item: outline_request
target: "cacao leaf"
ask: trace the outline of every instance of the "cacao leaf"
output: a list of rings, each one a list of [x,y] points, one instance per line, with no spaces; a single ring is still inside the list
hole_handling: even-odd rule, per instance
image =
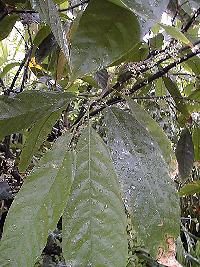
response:
[[[147,0],[108,0],[120,6],[128,9],[137,14],[138,18],[143,34],[146,34],[150,28],[154,23],[160,21],[161,17],[163,13],[166,9],[169,2],[169,0],[153,0],[155,1]]]
[[[68,198],[73,178],[73,153],[68,151],[70,136],[67,133],[59,138],[50,150],[44,156],[26,179],[19,192],[16,196],[8,213],[4,227],[3,235],[0,246],[0,266],[19,267],[28,267],[33,266],[36,261],[37,257],[41,255],[43,249],[46,243],[49,232],[55,229],[58,221],[62,214]]]
[[[60,116],[63,109],[62,109],[55,112],[50,112],[44,117],[38,120],[35,124],[30,130],[25,143],[22,149],[22,151],[20,157],[20,162],[18,167],[20,171],[21,172],[25,172],[25,171],[30,163],[33,156],[40,146],[46,139],[48,134],[51,132],[52,128]]]
[[[106,116],[106,120],[108,140],[108,145],[111,149],[111,153],[121,186],[125,205],[131,217],[134,228],[144,243],[146,247],[155,258],[159,247],[165,247],[166,236],[177,237],[179,233],[179,223],[180,215],[178,194],[176,193],[175,188],[169,175],[167,166],[163,158],[160,148],[150,135],[148,131],[130,114],[122,110],[115,108],[107,109]]]
[[[29,127],[36,121],[42,117],[45,116],[48,111],[53,109],[55,111],[63,107],[68,104],[73,94],[65,93],[59,93],[40,91],[25,91],[13,97],[4,96],[0,96],[0,139],[4,138],[3,137],[12,133],[18,132]]]
[[[192,138],[194,146],[195,161],[199,161],[200,159],[200,128],[196,127],[195,127],[193,131]]]
[[[138,104],[134,101],[129,99],[128,103],[131,110],[132,114],[136,120],[144,126],[148,131],[151,136],[152,136],[159,146],[162,152],[164,158],[167,164],[171,167],[170,169],[174,171],[176,163],[176,158],[172,148],[172,146],[171,142],[167,137],[163,130],[155,120]]]
[[[126,217],[124,208],[122,202],[119,186],[112,162],[110,158],[109,153],[104,143],[95,131],[90,127],[84,130],[78,142],[77,148],[76,173],[70,198],[63,217],[63,240],[62,238],[63,253],[67,266],[75,267],[76,266],[91,266],[96,267],[100,266],[111,267],[121,267],[126,265],[128,251],[126,231]]]
[[[92,73],[109,65],[131,49],[140,39],[140,29],[135,15],[131,12],[105,0],[91,0],[79,21],[75,31],[72,33],[71,50],[71,62],[72,72],[71,81],[78,77],[82,77],[86,74]]]

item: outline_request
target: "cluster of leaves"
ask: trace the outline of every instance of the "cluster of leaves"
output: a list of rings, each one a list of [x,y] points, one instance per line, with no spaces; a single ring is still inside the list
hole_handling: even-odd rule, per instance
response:
[[[58,223],[62,225],[62,235],[61,246],[63,261],[68,266],[137,266],[141,264],[136,256],[133,233],[140,239],[142,245],[137,247],[138,255],[147,266],[161,266],[153,260],[158,257],[159,248],[166,249],[166,241],[172,238],[180,245],[180,218],[187,215],[185,206],[188,202],[188,197],[181,198],[181,212],[179,194],[183,196],[200,193],[199,177],[193,168],[195,162],[197,170],[200,157],[200,124],[199,120],[200,100],[200,57],[198,33],[200,29],[198,17],[200,13],[199,1],[167,1],[102,0],[78,1],[47,0],[15,1],[0,1],[0,40],[7,38],[18,20],[24,25],[23,32],[18,31],[22,38],[24,48],[23,61],[1,62],[0,84],[1,88],[0,103],[0,139],[2,143],[0,149],[13,163],[5,170],[18,180],[17,186],[22,188],[15,196],[6,218],[3,230],[0,251],[0,266],[34,266]],[[182,221],[182,239],[187,238],[186,246],[179,249],[178,259],[185,266],[192,263],[195,267],[200,263],[199,241],[192,244],[187,222]],[[5,199],[12,199],[6,179],[0,183],[1,213],[6,206]],[[171,25],[162,24],[160,19],[164,12],[170,13]],[[12,135],[20,137],[20,145],[10,147]],[[168,264],[163,252],[158,262]],[[156,114],[152,116],[151,101],[156,105]],[[167,114],[172,123],[165,123],[163,114]],[[62,124],[61,131],[54,132],[60,120]],[[177,144],[175,152],[168,136]],[[12,70],[17,67],[14,76],[10,75]],[[171,176],[175,176],[177,188]],[[179,266],[174,257],[172,262]],[[176,171],[176,158],[178,163],[178,171]],[[181,134],[177,143],[177,133]],[[195,218],[199,221],[199,212]],[[140,247],[145,247],[146,252]]]

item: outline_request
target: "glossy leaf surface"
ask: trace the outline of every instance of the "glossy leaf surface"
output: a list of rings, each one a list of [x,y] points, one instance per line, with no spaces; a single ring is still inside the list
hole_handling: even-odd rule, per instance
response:
[[[167,166],[164,160],[160,149],[148,132],[133,116],[126,112],[116,108],[107,109],[106,120],[108,139],[108,145],[112,151],[112,156],[121,186],[125,204],[131,216],[132,222],[141,239],[144,241],[146,247],[152,255],[156,256],[159,247],[165,247],[166,236],[177,236],[179,232],[179,201],[178,196],[175,191],[175,188],[169,175]]]
[[[171,142],[170,141],[167,137],[163,130],[155,120],[138,104],[134,101],[129,99],[128,103],[131,110],[132,114],[136,120],[144,126],[149,132],[149,133],[154,139],[158,144],[161,150],[165,160],[169,166],[173,169],[176,161],[175,155],[173,151]]]
[[[155,80],[155,90],[156,96],[165,96],[167,92],[167,90],[165,86],[164,82],[162,78],[158,78],[160,79]]]
[[[34,266],[36,259],[41,253],[46,243],[49,231],[53,231],[56,227],[57,222],[62,214],[68,198],[73,178],[73,157],[72,153],[68,151],[68,146],[70,137],[66,134],[59,138],[53,146],[44,156],[26,179],[20,191],[15,198],[9,211],[4,228],[4,233],[1,241],[0,250],[0,266],[19,267],[27,267]]]
[[[143,33],[145,34],[153,24],[155,20],[155,22],[160,21],[162,13],[166,10],[169,0],[152,0],[154,1],[148,0],[108,0],[118,5],[126,8],[132,11],[137,14],[139,23],[140,23],[142,30]]]
[[[90,266],[97,267],[101,266],[114,267],[121,267],[126,265],[127,253],[128,248],[126,232],[126,217],[119,189],[119,186],[113,165],[106,146],[96,132],[91,128],[86,128],[80,138],[77,147],[76,173],[72,189],[72,193],[65,211],[63,218],[63,254],[65,258],[67,266],[75,267],[84,266]]]
[[[46,113],[53,110],[55,111],[66,105],[70,100],[71,94],[67,93],[57,93],[41,91],[26,91],[21,93],[14,97],[0,96],[0,139],[9,134],[20,131],[29,127],[33,123],[42,117],[46,115]]]
[[[106,0],[91,0],[88,5],[88,6],[80,19],[76,30],[72,36],[71,53],[72,79],[83,76],[89,73],[94,72],[110,64],[115,61],[134,46],[140,39],[140,31],[138,22],[136,17],[133,13],[114,4]]]

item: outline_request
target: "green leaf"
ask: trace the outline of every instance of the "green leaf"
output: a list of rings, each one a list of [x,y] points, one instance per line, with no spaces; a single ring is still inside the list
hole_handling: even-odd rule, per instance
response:
[[[156,50],[161,49],[163,44],[164,38],[163,34],[162,33],[158,33],[157,35],[152,38],[149,39],[149,44],[151,48],[151,49]]]
[[[177,28],[173,26],[161,24],[162,23],[158,24],[165,30],[167,34],[179,41],[187,45],[192,45],[192,44],[184,34]]]
[[[179,191],[180,196],[188,195],[199,194],[200,192],[200,181],[195,181],[192,183],[190,183],[181,188],[180,193]]]
[[[33,41],[33,43],[36,47],[40,45],[45,38],[51,33],[51,31],[49,27],[50,26],[43,26],[37,33]]]
[[[49,232],[54,230],[59,219],[62,214],[68,198],[73,178],[73,153],[68,151],[68,147],[70,136],[66,134],[59,138],[53,146],[40,161],[38,166],[34,168],[28,177],[26,177],[25,181],[10,208],[7,216],[0,248],[0,266],[19,267],[27,267],[34,266],[36,259],[41,253],[46,243]]]
[[[191,58],[193,59],[190,59],[183,63],[181,64],[185,67],[187,67],[187,69],[191,72],[192,72],[198,76],[200,76],[200,58],[198,56],[194,56],[194,57]]]
[[[63,216],[63,237],[62,241],[63,249],[63,253],[67,266],[90,266],[97,267],[101,266],[114,267],[119,267],[126,266],[126,262],[128,253],[128,247],[126,229],[126,217],[120,194],[119,186],[112,162],[107,149],[105,145],[99,136],[92,128],[88,127],[83,132],[79,140],[77,147],[76,174],[72,188],[72,193]]]
[[[166,87],[168,91],[174,100],[176,104],[178,111],[182,113],[187,119],[190,115],[187,109],[187,105],[184,102],[181,94],[178,87],[171,79],[167,77],[163,77],[163,80]]]
[[[3,69],[1,73],[0,71],[0,78],[2,78],[13,68],[20,65],[20,63],[18,62],[14,62],[7,64]]]
[[[165,247],[166,236],[176,237],[179,232],[179,198],[168,172],[168,168],[164,160],[160,149],[158,145],[149,134],[149,133],[133,116],[126,112],[116,108],[107,109],[106,120],[108,139],[108,145],[111,150],[114,163],[120,182],[123,192],[123,196],[126,207],[131,217],[134,228],[137,232],[147,248],[153,256],[156,256],[159,247]]]
[[[19,17],[19,16],[15,14],[10,14],[12,15],[6,15],[0,22],[0,41],[6,38],[10,33],[17,20]]]
[[[138,62],[146,59],[149,53],[149,48],[147,44],[140,42],[138,44],[134,45],[135,46],[131,49],[116,61],[112,63],[112,66],[118,65],[122,63],[123,62],[127,63],[130,62]]]
[[[200,128],[196,127],[193,129],[192,138],[192,139],[194,146],[195,161],[200,161]]]
[[[190,173],[192,169],[194,161],[194,148],[192,140],[192,137],[188,129],[183,129],[185,130],[182,130],[180,138],[177,144],[176,151],[176,155],[178,163],[179,173],[180,178],[184,181],[185,179],[189,178]]]
[[[156,96],[165,96],[167,92],[167,90],[164,83],[162,78],[158,78],[160,79],[155,80],[155,90]]]
[[[166,9],[169,2],[169,0],[157,0],[153,1],[149,0],[139,0],[141,1],[133,0],[108,0],[120,6],[128,9],[137,14],[139,23],[140,23],[143,34],[146,34],[151,26],[155,23],[154,22],[160,21],[161,17],[163,13]]]
[[[164,158],[167,164],[172,168],[169,169],[174,170],[175,168],[176,162],[176,158],[172,148],[172,145],[170,141],[167,137],[163,130],[155,120],[138,104],[134,101],[129,99],[128,104],[134,118],[146,128],[151,136],[152,136],[159,146],[162,152]]]
[[[195,101],[191,103],[190,101],[187,105],[187,108],[190,113],[196,112],[200,112],[200,101],[199,103],[200,97],[200,88],[198,88],[198,89],[192,92],[188,97],[188,99],[193,100],[197,100],[197,102],[195,102]],[[194,89],[194,84],[193,87]]]
[[[20,163],[18,167],[20,171],[20,172],[24,172],[27,168],[30,163],[33,156],[37,151],[41,145],[46,139],[48,134],[51,132],[52,128],[61,115],[63,109],[62,109],[55,112],[48,112],[48,114],[37,121],[34,126],[30,129],[29,133],[21,153],[20,158]]]
[[[36,62],[41,62],[51,53],[57,50],[58,46],[58,45],[53,34],[51,32],[40,44],[35,51],[35,56]]]
[[[103,68],[103,67],[107,66],[118,59],[125,53],[129,51],[135,44],[139,42],[140,36],[140,31],[136,16],[131,12],[125,9],[119,7],[105,0],[91,0],[88,5],[88,6],[80,19],[76,30],[72,35],[71,52],[72,80]]]
[[[36,121],[42,117],[46,115],[47,112],[53,108],[54,108],[54,112],[55,111],[65,106],[71,99],[72,95],[68,93],[59,93],[40,91],[25,91],[21,93],[14,97],[0,96],[0,140],[5,136],[15,132],[18,132],[29,127]]]
[[[56,40],[58,44],[62,50],[67,60],[69,60],[69,51],[66,34],[63,28],[57,9],[53,1],[54,0],[45,0],[47,1],[39,0],[31,0],[33,8],[38,11],[42,19],[49,25]]]

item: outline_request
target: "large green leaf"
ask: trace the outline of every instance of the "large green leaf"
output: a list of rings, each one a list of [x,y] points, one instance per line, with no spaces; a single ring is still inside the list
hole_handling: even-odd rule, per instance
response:
[[[82,76],[89,73],[94,72],[110,64],[115,61],[132,48],[140,39],[140,31],[136,16],[131,12],[105,0],[91,0],[88,5],[88,6],[80,19],[76,30],[72,36],[71,53],[72,79]]]
[[[63,109],[62,109],[55,112],[51,112],[51,111],[44,117],[38,120],[30,130],[27,138],[21,153],[20,159],[19,170],[22,172],[24,172],[30,163],[33,156],[40,146],[46,139],[48,134],[51,132],[52,128],[60,116]]]
[[[49,231],[53,231],[56,227],[57,222],[62,214],[68,198],[73,178],[73,156],[72,152],[68,151],[68,146],[70,138],[67,133],[58,139],[51,150],[46,153],[44,157],[40,160],[39,165],[35,167],[28,177],[26,179],[20,191],[17,195],[8,213],[1,242],[0,251],[0,267],[29,267],[34,266],[36,259],[41,253],[46,243]]]
[[[122,7],[124,7],[132,11],[136,14],[138,15],[138,19],[140,23],[142,30],[143,33],[147,33],[150,27],[156,22],[160,21],[162,14],[166,9],[169,2],[169,0],[138,0],[108,0]]]
[[[128,103],[132,113],[135,119],[145,127],[158,144],[162,152],[163,156],[165,160],[171,168],[173,171],[175,168],[176,162],[176,158],[172,148],[172,145],[170,141],[167,137],[163,130],[155,120],[138,104],[134,101],[129,99]]]
[[[178,163],[179,173],[180,178],[184,181],[186,179],[188,179],[193,166],[194,160],[194,148],[193,144],[192,137],[188,129],[183,129],[179,140],[177,144],[176,151],[176,155]]]
[[[132,222],[141,239],[144,241],[146,247],[154,257],[157,253],[159,247],[165,247],[166,236],[171,236],[176,237],[179,232],[179,203],[178,194],[176,194],[175,188],[168,173],[168,168],[164,160],[160,149],[158,145],[150,135],[148,131],[130,114],[117,108],[107,109],[106,120],[108,139],[108,145],[111,150],[113,159],[123,192],[124,202],[131,216]]]
[[[57,9],[53,1],[54,0],[45,0],[47,1],[41,0],[31,0],[33,8],[38,11],[41,17],[50,27],[53,33],[58,44],[62,50],[67,60],[69,59],[69,51],[66,34],[63,28]]]
[[[55,111],[65,106],[69,101],[72,95],[68,93],[59,93],[40,91],[25,91],[17,95],[16,97],[0,96],[0,139],[9,134],[20,131],[29,127],[33,123],[39,119],[44,116],[51,110]]]
[[[90,266],[97,267],[101,266],[114,267],[119,267],[126,266],[127,255],[128,246],[126,232],[126,217],[124,208],[122,202],[119,186],[112,162],[107,149],[104,143],[95,131],[90,127],[85,129],[80,138],[77,147],[76,173],[72,189],[72,193],[63,216],[63,237],[62,241],[63,247],[63,254],[65,258],[67,266],[75,267],[82,266]]]
[[[199,103],[200,97],[200,88],[196,88],[198,89],[192,92],[192,93],[188,95],[188,99],[192,100],[196,100],[194,102],[190,102],[187,104],[187,108],[190,113],[196,112],[200,112],[200,101]],[[194,84],[192,88],[193,90],[194,86]]]

